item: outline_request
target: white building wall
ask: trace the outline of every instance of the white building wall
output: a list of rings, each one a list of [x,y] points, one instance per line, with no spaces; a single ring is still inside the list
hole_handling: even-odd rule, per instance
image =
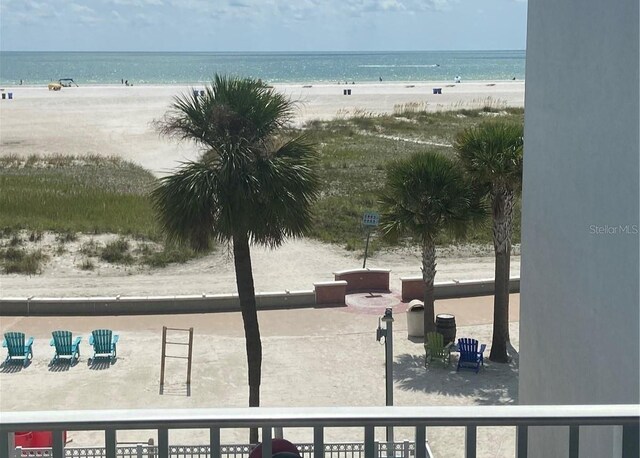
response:
[[[519,400],[521,404],[640,403],[639,242],[639,183],[640,165],[639,0],[530,0],[528,8],[528,36],[526,77],[520,332],[520,377]],[[615,429],[581,428],[581,457],[613,457],[619,454]],[[557,428],[553,431],[531,431],[530,457],[568,456],[568,430]]]

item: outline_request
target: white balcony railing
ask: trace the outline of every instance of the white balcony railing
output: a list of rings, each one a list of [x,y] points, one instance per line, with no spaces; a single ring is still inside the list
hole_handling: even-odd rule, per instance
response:
[[[157,430],[158,442],[153,451],[157,458],[172,458],[172,447],[169,443],[169,429],[208,429],[210,437],[206,457],[221,458],[220,431],[229,428],[260,428],[262,432],[263,456],[271,457],[272,429],[283,427],[310,428],[313,432],[313,452],[310,458],[325,458],[324,427],[363,427],[363,458],[379,458],[381,448],[376,446],[374,432],[376,427],[415,427],[415,458],[427,458],[426,426],[461,426],[466,428],[464,448],[467,458],[476,457],[476,431],[479,426],[515,426],[517,430],[516,457],[526,458],[528,430],[529,426],[565,426],[569,428],[569,457],[578,457],[580,427],[599,425],[622,426],[622,458],[638,458],[638,449],[640,414],[640,405],[576,405],[569,406],[382,407],[300,408],[252,408],[227,409],[123,410],[39,412],[3,412],[0,416],[0,458],[10,457],[13,452],[11,434],[18,431],[53,431],[53,458],[64,458],[63,430],[103,430],[105,437],[104,457],[117,458],[116,430]]]

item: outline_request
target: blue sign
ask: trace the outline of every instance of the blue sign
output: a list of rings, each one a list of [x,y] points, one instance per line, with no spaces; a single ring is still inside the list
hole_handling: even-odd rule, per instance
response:
[[[378,226],[380,217],[378,213],[376,212],[366,212],[363,217],[362,225],[366,226]]]

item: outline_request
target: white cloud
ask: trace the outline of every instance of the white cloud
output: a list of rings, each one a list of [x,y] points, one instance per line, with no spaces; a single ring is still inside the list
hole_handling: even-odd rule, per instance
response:
[[[152,6],[159,6],[164,4],[162,0],[109,0],[110,4],[121,6],[133,6],[137,7]]]
[[[68,6],[72,9],[71,10],[77,13],[88,14],[94,14],[95,12],[93,9],[87,6],[78,4],[76,3],[72,3]]]

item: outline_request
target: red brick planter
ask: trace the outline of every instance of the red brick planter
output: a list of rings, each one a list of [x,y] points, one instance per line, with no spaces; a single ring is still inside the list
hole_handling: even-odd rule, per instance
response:
[[[389,290],[389,278],[390,270],[386,269],[355,269],[353,270],[347,270],[336,272],[334,274],[336,282],[342,280],[347,282],[347,286],[346,290],[347,294],[355,292],[381,291],[388,292]]]

